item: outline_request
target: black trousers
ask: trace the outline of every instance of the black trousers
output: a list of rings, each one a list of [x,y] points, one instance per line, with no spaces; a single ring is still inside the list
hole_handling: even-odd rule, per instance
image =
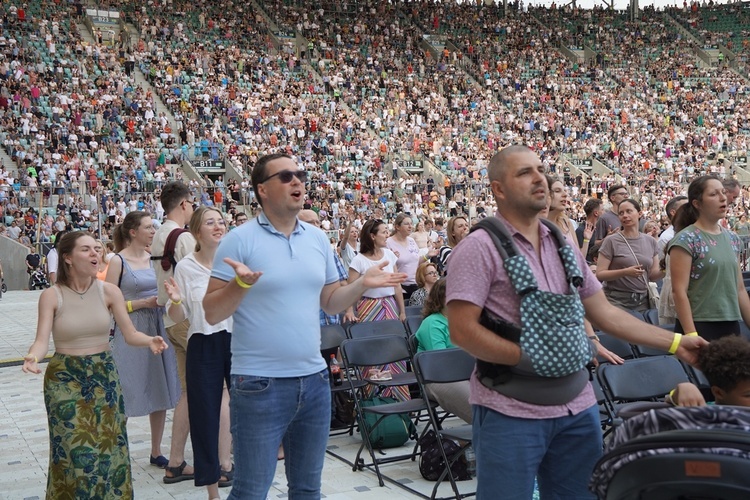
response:
[[[700,336],[709,341],[717,340],[725,336],[733,335],[737,336],[741,334],[739,321],[705,322],[698,321],[694,322],[696,330]],[[674,333],[685,333],[681,324],[678,319],[675,324]]]
[[[190,426],[190,432],[195,464],[195,486],[205,486],[218,482],[221,474],[218,450],[221,406],[224,383],[229,387],[231,362],[231,333],[223,331],[208,335],[196,334],[191,335],[188,345],[186,357],[186,380]]]

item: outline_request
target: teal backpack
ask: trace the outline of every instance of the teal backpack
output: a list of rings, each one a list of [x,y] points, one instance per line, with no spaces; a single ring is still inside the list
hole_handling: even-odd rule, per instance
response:
[[[365,430],[369,433],[371,445],[373,449],[382,449],[398,447],[402,446],[411,437],[416,438],[416,429],[409,417],[407,413],[386,416],[374,429],[372,429],[380,416],[376,414],[363,412],[364,418],[364,425],[359,421],[359,430],[361,435]],[[376,396],[361,401],[362,408],[368,407],[396,403],[396,399],[389,397],[382,397]]]

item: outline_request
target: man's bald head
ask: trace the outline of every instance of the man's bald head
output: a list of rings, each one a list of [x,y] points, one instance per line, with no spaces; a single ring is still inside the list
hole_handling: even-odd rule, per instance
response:
[[[315,225],[320,225],[319,215],[315,211],[308,209],[304,209],[299,212],[298,217],[301,221]]]
[[[524,145],[512,145],[503,149],[491,158],[488,171],[490,181],[501,181],[506,168],[509,162],[509,158],[514,155],[522,153],[533,152],[531,149]]]

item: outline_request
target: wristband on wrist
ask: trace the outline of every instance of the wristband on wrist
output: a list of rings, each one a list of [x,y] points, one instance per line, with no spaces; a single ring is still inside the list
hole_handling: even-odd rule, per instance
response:
[[[130,300],[126,302],[127,309],[128,313],[133,313],[134,309],[133,311],[132,300],[131,302]]]
[[[698,335],[697,331],[693,331],[695,332],[684,333],[683,335],[687,337],[695,336],[699,336]]]
[[[592,336],[588,336],[588,340],[589,339],[593,341],[599,342],[600,340],[597,334]]]
[[[178,301],[172,301],[172,304],[175,305],[180,305],[182,304],[182,300],[181,299]]]
[[[31,361],[33,357],[33,361],[38,364],[38,360],[37,356],[29,352],[25,357],[24,355],[24,359],[27,360]]]
[[[244,289],[250,289],[252,286],[252,284],[248,284],[244,282],[240,279],[239,275],[235,275],[235,281],[238,285],[239,286]]]
[[[583,241],[585,243],[591,242],[590,241],[590,239],[588,239],[584,238]]]
[[[675,354],[679,346],[681,339],[683,335],[679,333],[675,333],[674,336],[673,341],[668,351],[670,355],[671,354]]]

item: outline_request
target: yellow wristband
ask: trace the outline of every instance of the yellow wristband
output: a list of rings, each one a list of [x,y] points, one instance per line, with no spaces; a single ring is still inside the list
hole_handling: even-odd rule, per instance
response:
[[[181,300],[174,302],[176,301],[172,301],[172,304],[175,305],[180,305],[182,304],[182,300],[180,299]]]
[[[693,331],[695,332],[685,333],[683,334],[684,336],[689,337],[694,336],[698,336],[698,335],[697,331]]]
[[[29,353],[23,358],[26,360],[32,360],[29,358],[33,358],[33,362],[38,363],[38,359],[37,356],[31,353]]]
[[[590,242],[590,239],[585,239],[584,237],[583,242],[585,243]]]
[[[252,286],[252,284],[248,284],[244,282],[240,279],[239,275],[235,275],[235,280],[236,282],[241,288],[246,289],[250,289]]]
[[[683,335],[679,333],[675,333],[674,336],[673,341],[668,351],[671,354],[675,354],[679,346],[682,336]]]
[[[126,301],[127,309],[128,313],[133,313],[132,301]]]

